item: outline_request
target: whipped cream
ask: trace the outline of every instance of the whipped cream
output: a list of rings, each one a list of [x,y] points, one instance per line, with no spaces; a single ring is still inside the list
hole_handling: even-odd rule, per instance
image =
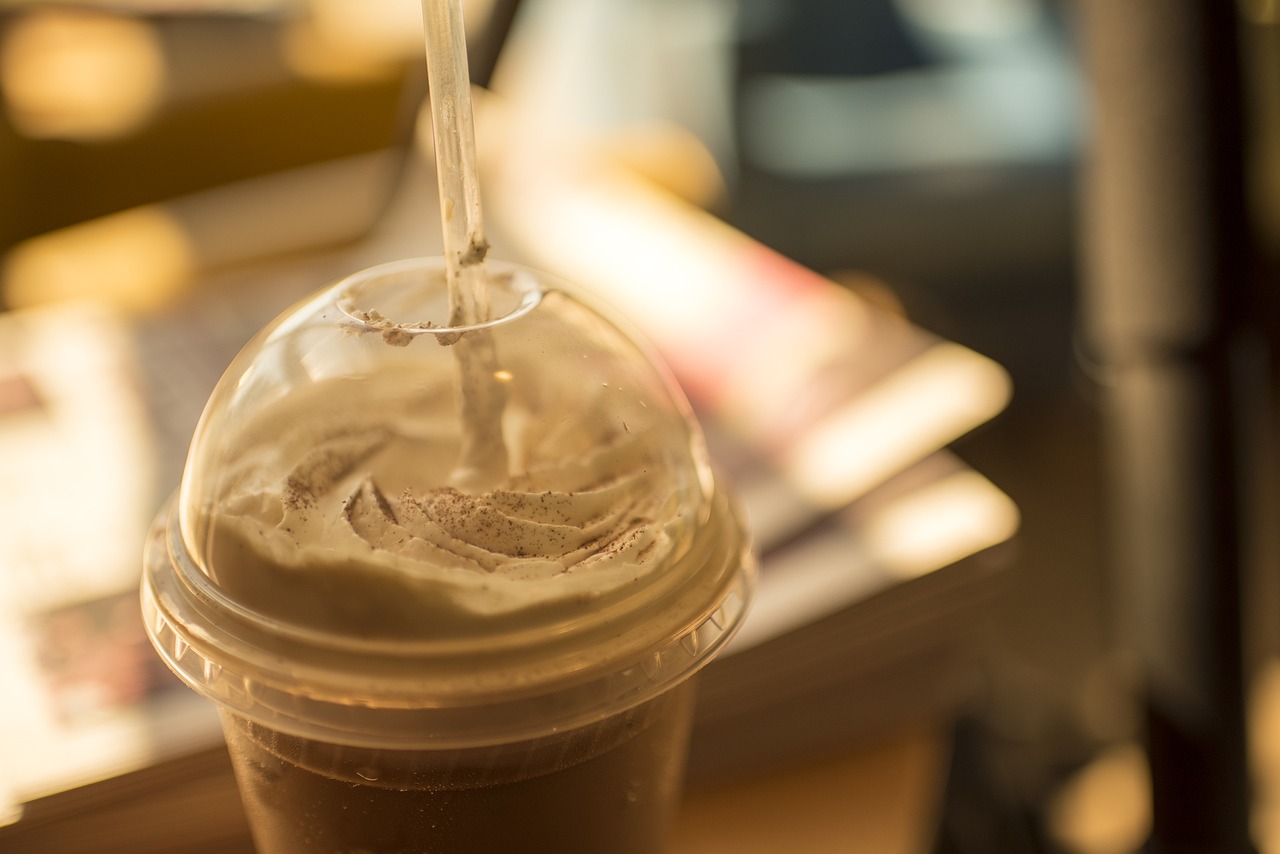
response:
[[[557,389],[559,414],[544,414],[517,383],[503,415],[509,472],[497,487],[469,492],[453,468],[461,443],[452,396],[443,383],[405,394],[410,379],[393,372],[359,380],[330,379],[284,398],[258,415],[237,443],[244,449],[228,467],[213,527],[208,565],[215,579],[247,605],[312,625],[334,628],[335,619],[353,631],[394,634],[417,633],[424,615],[439,621],[441,610],[494,616],[559,603],[608,599],[676,558],[688,537],[688,487],[669,458],[672,449],[689,454],[688,439],[652,422],[652,411],[624,389],[570,379],[569,390]],[[334,585],[379,606],[363,611],[334,590]],[[412,599],[419,615],[386,607],[389,599],[399,606]]]

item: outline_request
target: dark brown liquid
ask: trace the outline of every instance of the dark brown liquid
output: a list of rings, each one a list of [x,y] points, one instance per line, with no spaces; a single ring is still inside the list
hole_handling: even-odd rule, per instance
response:
[[[679,796],[692,702],[688,683],[664,696],[600,723],[532,742],[466,750],[384,750],[327,744],[285,735],[228,715],[223,717],[227,740],[259,854],[409,854],[522,852],[526,854],[655,854],[659,852]]]

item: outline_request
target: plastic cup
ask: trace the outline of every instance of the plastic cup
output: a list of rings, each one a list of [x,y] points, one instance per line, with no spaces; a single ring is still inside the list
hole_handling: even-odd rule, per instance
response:
[[[523,268],[489,262],[493,321],[465,329],[448,329],[443,264],[413,259],[349,276],[283,315],[249,344],[216,387],[196,432],[180,490],[153,525],[145,556],[142,601],[149,634],[163,659],[192,688],[217,703],[245,808],[260,854],[288,852],[657,852],[678,801],[693,703],[693,676],[731,637],[745,614],[755,570],[744,529],[710,467],[687,402],[650,351],[567,285]],[[498,383],[505,475],[478,485],[456,464],[476,428],[460,402],[467,382]],[[456,348],[461,341],[484,355],[481,379]]]

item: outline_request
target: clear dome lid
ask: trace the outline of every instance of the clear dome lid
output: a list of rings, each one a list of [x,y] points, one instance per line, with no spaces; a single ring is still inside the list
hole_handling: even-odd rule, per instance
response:
[[[226,702],[228,693],[209,684],[207,669],[178,661],[192,646],[224,673],[251,674],[261,703],[263,685],[293,694],[300,679],[310,700],[405,707],[427,687],[432,707],[506,702],[516,697],[559,692],[566,720],[589,716],[586,686],[610,682],[612,698],[644,699],[697,669],[737,626],[749,587],[750,563],[743,534],[709,466],[700,432],[681,393],[653,353],[566,284],[513,265],[488,263],[492,320],[473,327],[450,328],[445,271],[439,260],[410,260],[372,268],[340,281],[289,311],[255,338],[235,360],[213,392],[193,441],[175,510],[147,560],[158,621],[153,638],[171,633],[169,661],[193,686]]]

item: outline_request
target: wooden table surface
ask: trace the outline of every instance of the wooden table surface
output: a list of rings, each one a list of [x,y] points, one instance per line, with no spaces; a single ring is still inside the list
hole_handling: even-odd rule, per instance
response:
[[[914,726],[870,744],[812,762],[688,792],[673,834],[671,854],[747,854],[795,851],[810,854],[873,852],[880,854],[922,854],[930,849],[947,763],[947,741],[941,729]],[[0,851],[27,854],[85,854],[126,851],[132,854],[252,854],[253,850],[224,748],[220,748],[48,798],[28,806],[21,822],[0,830]]]

